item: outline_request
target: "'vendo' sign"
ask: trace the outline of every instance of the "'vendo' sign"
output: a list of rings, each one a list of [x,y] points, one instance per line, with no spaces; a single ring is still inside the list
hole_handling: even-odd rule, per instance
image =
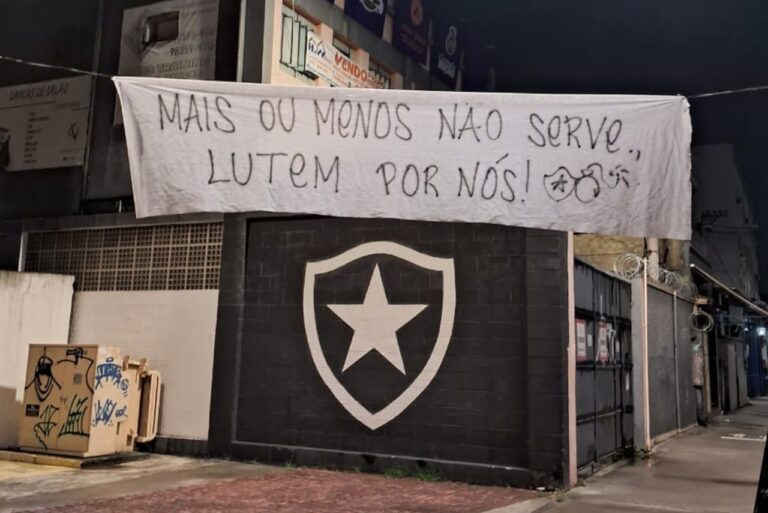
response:
[[[255,84],[124,77],[114,79],[121,97],[137,215],[141,217],[181,213],[263,211],[319,214],[352,217],[382,217],[439,221],[482,222],[584,232],[687,239],[690,235],[690,121],[687,101],[681,97],[641,96],[591,96],[433,92],[274,86]]]

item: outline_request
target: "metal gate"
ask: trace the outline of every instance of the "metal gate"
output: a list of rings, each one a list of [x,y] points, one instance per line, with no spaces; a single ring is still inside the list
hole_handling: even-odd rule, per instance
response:
[[[621,458],[625,451],[633,447],[633,431],[631,339],[631,284],[596,269],[578,260],[575,264],[576,348],[577,430],[578,466],[582,471],[591,472],[598,463],[608,460]]]

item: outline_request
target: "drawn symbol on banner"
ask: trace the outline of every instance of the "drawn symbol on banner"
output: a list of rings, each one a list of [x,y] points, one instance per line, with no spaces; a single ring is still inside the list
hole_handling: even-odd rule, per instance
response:
[[[449,56],[453,56],[456,51],[457,47],[458,32],[455,26],[450,26],[447,37],[446,36],[445,46],[446,52]]]
[[[558,202],[562,201],[568,197],[572,193],[575,186],[575,179],[570,173],[566,167],[560,166],[555,172],[545,175],[544,178],[545,191],[549,197]]]
[[[594,163],[581,170],[581,176],[574,177],[565,166],[560,166],[555,172],[544,175],[543,179],[545,191],[550,198],[557,202],[561,202],[573,194],[578,201],[582,203],[587,204],[596,199],[600,193],[600,184],[594,175],[597,171],[602,174],[602,167],[599,163]]]
[[[410,8],[410,15],[411,21],[415,26],[419,26],[423,21],[423,6],[421,0],[412,0]]]
[[[620,183],[624,183],[627,188],[629,188],[630,184],[628,180],[629,171],[619,164],[613,168],[608,170],[607,172],[601,167],[600,171],[602,180],[610,190],[617,187]]]
[[[72,141],[77,140],[77,139],[79,135],[79,127],[77,123],[72,123],[74,124],[71,124],[68,130],[68,135],[74,140]]]
[[[382,14],[384,13],[384,4],[383,0],[359,0],[364,9],[371,13]]]
[[[591,164],[581,171],[582,175],[576,180],[575,189],[576,198],[582,203],[590,203],[600,195],[600,184],[594,176],[594,173],[598,171],[602,173],[602,166],[597,163]]]
[[[303,298],[304,324],[311,356],[320,377],[332,394],[352,416],[371,430],[375,430],[399,416],[428,386],[435,377],[447,351],[453,329],[456,301],[454,259],[433,257],[392,242],[379,241],[362,244],[332,258],[306,264]],[[364,299],[353,304],[319,304],[316,298],[330,280],[344,278],[350,267],[357,269],[371,258],[376,260],[386,258],[387,265],[404,265],[418,273],[439,277],[442,284],[441,300],[432,304],[415,304],[423,301],[393,302],[387,296],[387,288],[378,263],[365,273]],[[370,401],[374,391],[368,390],[365,383],[354,383],[350,375],[367,370],[369,365],[388,380],[390,375],[393,393],[390,401],[375,399],[376,407]],[[435,333],[425,334],[421,349],[401,345],[397,333],[413,322],[425,322],[424,326],[434,326]],[[328,309],[336,321],[342,321],[352,333],[348,344],[334,335],[327,322],[319,323],[319,319],[328,320]],[[432,317],[433,323],[423,319],[430,307],[439,308],[440,318]]]

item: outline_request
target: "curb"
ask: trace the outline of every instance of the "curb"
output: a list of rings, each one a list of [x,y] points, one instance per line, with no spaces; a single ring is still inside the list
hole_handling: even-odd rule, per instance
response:
[[[129,452],[89,458],[77,458],[17,451],[4,450],[0,452],[0,461],[16,462],[34,464],[53,466],[76,469],[106,464],[113,464],[139,460],[148,458],[150,453],[141,453]]]

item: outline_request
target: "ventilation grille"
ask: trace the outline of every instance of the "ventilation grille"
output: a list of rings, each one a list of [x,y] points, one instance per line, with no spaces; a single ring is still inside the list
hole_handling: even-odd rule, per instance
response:
[[[25,271],[68,274],[75,275],[75,291],[179,290],[218,289],[223,228],[221,223],[198,224],[167,225],[29,233],[28,238],[25,265]]]

